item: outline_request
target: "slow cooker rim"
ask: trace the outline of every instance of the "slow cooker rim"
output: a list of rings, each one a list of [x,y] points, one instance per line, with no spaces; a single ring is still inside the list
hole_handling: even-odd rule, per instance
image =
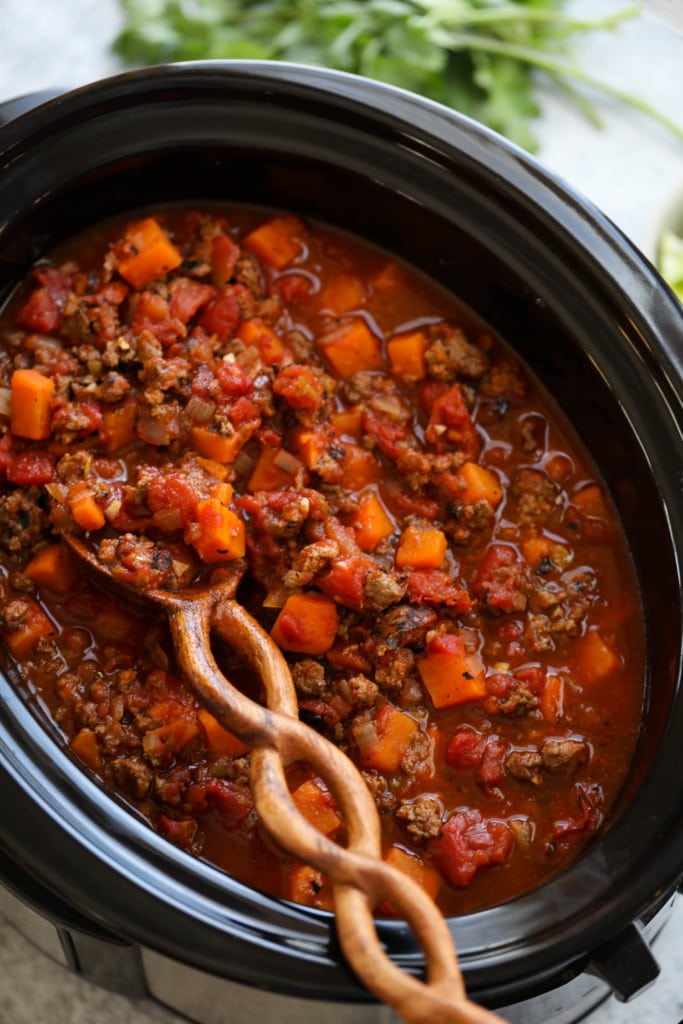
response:
[[[396,102],[400,109],[406,104],[405,123],[410,123],[409,112],[417,109],[433,116],[435,125],[443,126],[444,120],[475,147],[502,149],[510,159],[518,176],[528,176],[537,186],[540,182],[560,206],[568,207],[588,232],[598,236],[602,245],[619,254],[620,267],[626,258],[631,273],[639,272],[653,288],[650,311],[658,328],[657,338],[650,336],[648,348],[656,340],[655,353],[663,357],[661,391],[677,377],[680,386],[680,361],[671,346],[666,344],[666,323],[673,326],[672,336],[681,330],[680,311],[672,305],[675,300],[662,290],[660,281],[631,244],[608,220],[557,179],[542,169],[526,154],[469,120],[412,95],[386,86],[360,82],[351,76],[292,65],[275,67],[261,62],[212,62],[153,69],[124,74],[51,101],[47,106],[55,112],[60,107],[60,116],[68,116],[69,110],[78,111],[82,97],[85,103],[93,94],[97,101],[99,85],[105,96],[116,90],[116,82],[122,82],[131,87],[131,95],[136,94],[136,82],[143,81],[153,86],[170,74],[174,79],[179,74],[186,88],[192,88],[192,80],[196,75],[224,73],[226,66],[237,74],[260,76],[275,86],[281,83],[281,75],[285,71],[297,86],[312,82],[332,99],[333,85],[343,76],[347,103],[363,102],[372,110],[376,104],[377,88],[387,101]],[[23,116],[8,126],[11,146],[6,151],[11,159],[17,159],[17,152],[10,151],[21,139],[24,124],[35,132],[48,116],[41,109]],[[666,869],[667,884],[675,884],[682,867],[671,862]],[[644,294],[646,289],[640,280],[634,294]],[[400,924],[390,923],[389,931],[400,931]],[[647,901],[643,892],[643,899],[634,901],[642,906]],[[674,401],[680,397],[673,386]],[[621,915],[614,909],[615,919]],[[486,910],[485,915],[495,914]]]

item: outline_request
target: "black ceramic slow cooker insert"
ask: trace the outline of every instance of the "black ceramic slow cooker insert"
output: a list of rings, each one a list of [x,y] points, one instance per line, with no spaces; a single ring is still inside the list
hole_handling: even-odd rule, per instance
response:
[[[513,145],[451,111],[400,90],[326,70],[262,62],[183,64],[127,74],[67,94],[13,119],[0,130],[0,303],[39,257],[60,241],[112,214],[178,200],[248,201],[297,212],[343,227],[393,251],[451,289],[515,347],[544,381],[587,445],[612,491],[630,541],[645,610],[648,652],[648,697],[644,729],[624,793],[608,827],[578,862],[547,885],[508,904],[451,920],[470,996],[515,1021],[573,1022],[613,989],[620,998],[634,997],[658,972],[648,939],[659,930],[683,872],[681,634],[683,315],[676,301],[641,255],[608,220]],[[0,780],[5,806],[0,821],[0,876],[6,884],[3,906],[20,918],[35,912],[57,927],[64,959],[88,976],[133,995],[146,989],[198,1020],[251,1021],[255,1012],[301,1019],[362,1022],[394,1019],[361,989],[338,955],[332,916],[262,895],[173,847],[136,818],[77,766],[57,731],[7,667],[0,681]],[[422,957],[405,925],[389,920],[378,927],[391,957],[404,969],[421,973]],[[198,976],[211,1012],[186,987]],[[185,995],[169,994],[182,978]]]

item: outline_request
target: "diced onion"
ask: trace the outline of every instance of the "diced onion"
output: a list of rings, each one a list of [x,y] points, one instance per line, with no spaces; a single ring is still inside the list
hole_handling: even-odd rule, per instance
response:
[[[0,415],[10,416],[11,408],[11,390],[8,388],[0,388]]]
[[[64,504],[67,496],[68,488],[59,483],[49,483],[45,485],[45,489],[51,498],[60,504]]]
[[[188,402],[185,408],[185,412],[188,418],[196,423],[207,423],[211,421],[215,412],[216,407],[214,403],[193,395]]]
[[[303,465],[300,460],[285,449],[280,449],[273,460],[273,464],[284,471],[294,476]]]
[[[376,727],[374,722],[369,719],[357,718],[353,723],[352,728],[355,740],[361,753],[366,755],[377,749],[379,745],[379,738]]]
[[[372,397],[368,403],[373,410],[382,413],[395,422],[403,422],[407,420],[410,414],[404,402],[398,395],[390,394],[381,394]]]
[[[282,608],[286,602],[291,593],[287,588],[280,584],[277,584],[270,589],[263,601],[263,607],[270,608]]]
[[[199,523],[193,522],[188,525],[184,533],[184,539],[186,543],[191,544],[200,537],[201,530]]]
[[[122,504],[122,498],[115,498],[104,507],[104,514],[108,521],[111,522],[117,517],[121,510]]]
[[[255,464],[256,460],[246,452],[242,451],[238,455],[233,464],[233,469],[238,476],[249,476]]]
[[[174,572],[178,580],[183,581],[183,578],[187,576],[191,571],[192,567],[189,563],[179,560],[173,560],[172,564]]]
[[[510,818],[509,823],[517,843],[521,848],[526,849],[530,846],[533,840],[535,828],[532,822],[526,818]]]
[[[165,532],[172,532],[181,528],[183,524],[181,511],[177,508],[164,508],[154,513],[153,520],[153,525]]]
[[[171,437],[167,422],[148,416],[139,418],[137,430],[139,437],[147,443],[155,445],[166,445],[170,443]]]

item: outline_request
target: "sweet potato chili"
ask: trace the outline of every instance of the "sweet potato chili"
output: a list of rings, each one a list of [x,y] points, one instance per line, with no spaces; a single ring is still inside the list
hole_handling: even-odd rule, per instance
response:
[[[303,903],[329,909],[330,889],[319,873],[282,855],[257,821],[247,778],[250,751],[201,706],[178,673],[163,616],[139,612],[84,577],[59,535],[69,529],[85,535],[113,576],[138,589],[183,587],[198,579],[239,581],[238,597],[272,635],[290,662],[302,719],[336,742],[360,767],[381,812],[386,858],[417,879],[449,915],[492,905],[535,887],[574,859],[604,821],[627,772],[641,718],[643,680],[641,615],[626,544],[603,484],[547,394],[515,355],[450,295],[386,253],[324,226],[254,208],[168,209],[100,227],[39,264],[3,316],[0,385],[0,553],[0,630],[19,679],[58,725],[81,763],[170,841],[257,887]],[[295,765],[289,779],[295,803],[323,832],[343,843],[343,822],[328,791],[306,765]],[[258,698],[258,683],[225,651],[220,664],[231,679]]]

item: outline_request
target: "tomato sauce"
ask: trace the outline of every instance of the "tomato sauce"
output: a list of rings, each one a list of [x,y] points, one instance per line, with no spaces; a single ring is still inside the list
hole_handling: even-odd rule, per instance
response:
[[[102,225],[39,263],[1,318],[0,364],[0,633],[23,682],[60,729],[80,763],[170,841],[260,889],[330,910],[330,890],[322,875],[282,854],[259,823],[248,785],[249,750],[198,703],[178,671],[164,618],[104,592],[84,576],[61,538],[66,530],[83,535],[112,576],[133,589],[181,589],[199,580],[234,580],[239,598],[278,642],[291,666],[302,718],[342,748],[360,767],[381,813],[385,856],[421,883],[447,914],[460,914],[508,900],[541,884],[576,858],[607,819],[627,773],[640,728],[644,683],[642,615],[627,544],[605,485],[553,400],[507,344],[419,271],[362,241],[320,224],[258,208],[167,208]],[[302,763],[289,771],[296,806],[324,833],[343,843],[345,824],[322,780]],[[217,651],[224,673],[257,699],[262,691],[232,653]]]

